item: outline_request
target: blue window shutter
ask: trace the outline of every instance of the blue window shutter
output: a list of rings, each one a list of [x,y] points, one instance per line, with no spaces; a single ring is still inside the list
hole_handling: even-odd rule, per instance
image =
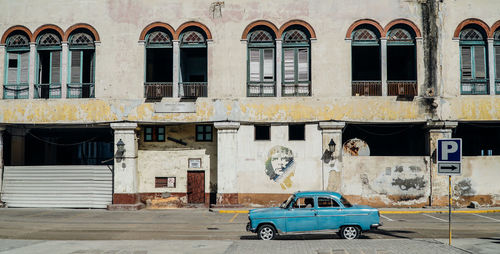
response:
[[[60,78],[61,66],[60,67],[61,58],[60,60],[61,55],[61,51],[55,51],[51,52],[51,79],[50,83],[60,83]]]
[[[255,49],[251,48],[253,49],[249,49],[249,80],[252,81],[260,81],[260,51],[259,49]]]
[[[309,49],[307,48],[302,48],[298,49],[298,81],[309,81]]]
[[[500,79],[500,46],[495,46],[495,61],[496,75],[496,79]]]
[[[294,82],[295,80],[295,49],[284,49],[284,56],[283,61],[284,61],[283,65],[284,75],[284,81],[287,82]]]
[[[462,46],[461,49],[461,69],[462,79],[472,79],[472,71],[471,52],[471,47],[469,46]]]
[[[10,63],[7,63],[8,67],[7,76],[7,83],[12,84],[16,84],[17,82],[17,78],[18,68],[20,65],[17,53],[8,53],[8,62]],[[13,64],[12,66],[9,64]],[[15,66],[14,64],[15,62]]]
[[[81,59],[82,51],[80,50],[72,50],[71,53],[71,75],[70,79],[71,83],[81,83]]]
[[[23,83],[28,83],[29,71],[29,52],[24,52],[20,54],[20,82]]]
[[[475,78],[482,79],[486,78],[485,55],[485,47],[483,46],[475,46],[474,49],[474,53],[475,73]]]
[[[274,81],[274,49],[270,48],[265,48],[267,49],[263,49],[263,81]]]

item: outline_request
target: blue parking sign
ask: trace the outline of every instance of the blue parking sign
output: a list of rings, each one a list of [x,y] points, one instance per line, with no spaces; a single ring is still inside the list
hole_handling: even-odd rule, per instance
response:
[[[437,159],[438,163],[441,162],[461,162],[462,152],[462,140],[459,138],[452,138],[450,139],[439,139],[438,141],[437,152]]]

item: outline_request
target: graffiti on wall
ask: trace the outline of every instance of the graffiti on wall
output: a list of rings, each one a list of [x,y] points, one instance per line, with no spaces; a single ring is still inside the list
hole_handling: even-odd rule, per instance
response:
[[[285,190],[286,189],[292,187],[292,177],[294,176],[295,166],[294,156],[292,150],[286,147],[282,146],[275,146],[269,151],[265,165],[265,172],[269,177],[269,179],[275,182],[280,184],[281,188]]]

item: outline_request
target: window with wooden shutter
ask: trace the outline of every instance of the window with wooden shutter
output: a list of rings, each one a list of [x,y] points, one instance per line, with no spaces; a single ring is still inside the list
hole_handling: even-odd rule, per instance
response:
[[[309,81],[309,49],[307,48],[300,48],[302,49],[298,49],[298,81]]]
[[[472,70],[471,51],[471,47],[469,46],[462,46],[461,51],[462,79],[471,79],[472,77]]]
[[[20,54],[20,83],[28,83],[29,69],[29,52],[24,52]]]
[[[83,54],[82,50],[72,50],[71,53],[71,77],[70,79],[71,83],[81,83],[81,62],[82,54]]]
[[[295,49],[283,49],[284,55],[283,65],[284,71],[284,81],[287,82],[294,82],[295,80]]]
[[[274,81],[274,49],[264,49],[263,52],[263,81]]]
[[[12,84],[16,84],[17,82],[17,80],[18,68],[20,64],[19,61],[19,54],[17,53],[8,53],[8,64],[7,79],[7,83]]]
[[[259,49],[249,49],[249,61],[250,59],[249,68],[249,75],[250,81],[260,81],[260,59],[261,59],[260,55],[261,53]]]
[[[486,78],[485,61],[485,47],[483,46],[475,46],[474,49],[474,53],[475,73],[475,77],[478,79],[482,79]]]
[[[50,83],[60,83],[60,72],[61,68],[60,64],[61,60],[60,58],[61,56],[61,52],[59,51],[53,51],[55,52],[51,52],[51,79]]]
[[[495,46],[495,61],[496,75],[496,79],[499,80],[500,78],[500,44],[499,46]]]

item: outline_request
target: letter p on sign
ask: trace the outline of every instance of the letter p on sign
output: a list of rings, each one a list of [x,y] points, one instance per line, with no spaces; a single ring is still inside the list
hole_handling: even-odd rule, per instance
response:
[[[461,148],[462,148],[461,144],[462,140],[460,139],[439,139],[438,142],[438,146],[437,150],[438,154],[438,162],[460,162],[461,160],[462,153]]]

